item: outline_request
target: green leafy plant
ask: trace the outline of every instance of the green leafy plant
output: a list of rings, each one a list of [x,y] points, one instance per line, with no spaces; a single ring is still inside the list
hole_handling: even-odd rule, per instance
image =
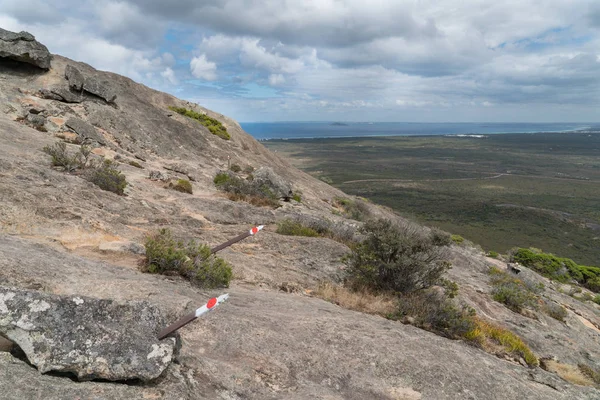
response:
[[[493,299],[503,304],[510,309],[520,314],[526,308],[537,309],[537,295],[543,288],[539,286],[524,283],[523,281],[493,266],[489,271],[491,278],[490,282],[493,288],[491,293]]]
[[[411,224],[399,224],[383,219],[369,221],[363,226],[362,231],[367,236],[362,242],[354,246],[351,253],[346,259],[349,282],[355,286],[364,286],[376,291],[410,292],[429,287],[439,282],[443,273],[450,268],[450,263],[445,259],[446,253],[445,248],[435,245],[432,234],[424,232],[421,228]]]
[[[124,190],[127,185],[126,178],[119,170],[115,168],[113,162],[109,160],[106,160],[92,164],[87,170],[85,175],[88,180],[104,190],[112,192],[120,195],[124,195]]]
[[[277,228],[276,233],[286,235],[297,236],[316,237],[321,236],[317,231],[309,227],[305,226],[300,222],[289,219],[285,219],[277,222]]]
[[[231,266],[224,260],[211,254],[209,247],[191,240],[186,243],[180,240],[175,239],[169,229],[164,228],[146,238],[145,244],[146,250],[146,258],[142,270],[149,273],[168,274],[174,274],[183,276],[198,286],[210,288],[219,287],[227,287],[232,277]]]
[[[63,167],[66,172],[72,172],[78,169],[83,169],[87,167],[89,162],[89,158],[91,153],[91,148],[84,146],[80,146],[78,152],[71,156],[67,150],[66,142],[58,142],[51,146],[46,146],[41,150],[45,153],[51,156],[53,166]]]
[[[488,257],[493,258],[497,258],[499,257],[499,253],[495,251],[489,251],[487,254]]]
[[[181,107],[170,106],[169,109],[180,114],[197,121],[208,129],[212,134],[217,136],[225,140],[230,140],[230,135],[220,121],[203,114]]]
[[[228,193],[228,199],[235,201],[245,201],[257,206],[266,206],[274,208],[280,207],[279,206],[278,198],[268,186],[256,184],[253,180],[245,180],[235,175],[225,172],[220,172],[214,177],[213,181],[218,189]]]
[[[242,169],[238,164],[235,164],[231,165],[229,169],[233,172],[237,173],[242,171]]]
[[[453,234],[452,236],[451,234],[451,239],[455,244],[459,245],[463,244],[463,243],[465,240],[462,236]]]

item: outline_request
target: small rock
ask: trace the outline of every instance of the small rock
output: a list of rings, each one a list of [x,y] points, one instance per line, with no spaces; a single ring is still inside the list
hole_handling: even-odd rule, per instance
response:
[[[36,41],[33,35],[24,31],[17,33],[5,30],[0,27],[0,57],[8,58],[14,60],[34,65],[38,67],[46,70],[50,69],[52,57],[46,46]]]
[[[39,90],[39,95],[41,98],[54,100],[63,101],[63,98],[60,96],[54,93],[51,90],[43,88]]]
[[[40,107],[34,107],[36,106],[29,108],[29,113],[32,114],[38,114],[42,113],[46,111],[44,108]]]
[[[134,242],[126,241],[114,241],[112,242],[106,242],[99,245],[99,250],[104,251],[108,251],[130,253],[144,255],[146,251],[145,247],[142,245]]]
[[[104,300],[81,296],[62,296],[13,288],[0,287],[0,333],[22,349],[30,363],[35,366],[43,373],[51,371],[74,373],[80,380],[102,379],[114,381],[136,379],[146,381],[158,378],[171,362],[175,349],[176,339],[171,337],[161,341],[156,338],[159,330],[165,326],[165,321],[158,309],[145,301],[140,301],[120,303],[112,300]]]
[[[51,89],[52,93],[59,96],[61,101],[63,101],[69,103],[81,103],[82,99],[81,95],[72,92],[67,88],[62,88],[58,87],[60,88],[55,88]]]
[[[40,127],[44,125],[46,121],[45,117],[41,116],[43,115],[29,113],[26,118],[26,119],[31,125]]]
[[[93,126],[86,122],[80,119],[75,117],[71,117],[65,122],[66,126],[72,129],[83,139],[87,139],[105,145],[105,140],[97,132]]]
[[[149,179],[151,180],[166,181],[170,180],[170,177],[166,174],[165,174],[160,171],[150,171],[149,174]]]
[[[84,81],[84,77],[78,69],[73,66],[69,64],[65,69],[65,78],[68,80],[70,88],[79,91],[83,90]]]

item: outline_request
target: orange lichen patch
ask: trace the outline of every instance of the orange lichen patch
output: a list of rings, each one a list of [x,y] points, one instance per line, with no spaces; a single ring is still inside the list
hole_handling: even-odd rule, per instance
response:
[[[51,116],[52,117],[48,117],[48,120],[53,123],[59,126],[61,126],[65,124],[65,120],[64,118]]]
[[[117,153],[114,151],[110,149],[103,147],[93,148],[92,153],[93,153],[97,155],[102,156],[108,159],[114,159],[114,158]]]
[[[58,138],[62,139],[69,143],[78,143],[79,139],[78,135],[72,132],[68,132],[64,131],[66,132],[56,132],[54,136]]]
[[[100,231],[91,231],[82,229],[78,227],[74,227],[64,231],[58,236],[57,240],[61,245],[70,250],[76,249],[80,247],[97,247],[100,243],[124,240],[123,238]]]
[[[579,320],[587,327],[594,330],[598,333],[600,333],[600,329],[596,326],[590,321],[584,317],[579,315],[576,315]]]

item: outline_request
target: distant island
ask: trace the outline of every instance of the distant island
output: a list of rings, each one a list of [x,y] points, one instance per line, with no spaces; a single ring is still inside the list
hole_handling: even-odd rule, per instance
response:
[[[348,126],[348,124],[340,122],[334,122],[329,125],[333,126]]]

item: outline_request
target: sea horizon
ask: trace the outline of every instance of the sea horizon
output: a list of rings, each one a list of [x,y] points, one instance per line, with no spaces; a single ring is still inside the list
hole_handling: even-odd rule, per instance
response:
[[[350,122],[334,121],[318,122],[298,121],[296,122],[240,122],[241,127],[258,140],[339,138],[401,136],[438,136],[511,134],[554,133],[566,132],[600,131],[600,123],[589,122],[567,123],[508,123],[490,122],[484,123],[438,122],[434,123],[420,122]]]

